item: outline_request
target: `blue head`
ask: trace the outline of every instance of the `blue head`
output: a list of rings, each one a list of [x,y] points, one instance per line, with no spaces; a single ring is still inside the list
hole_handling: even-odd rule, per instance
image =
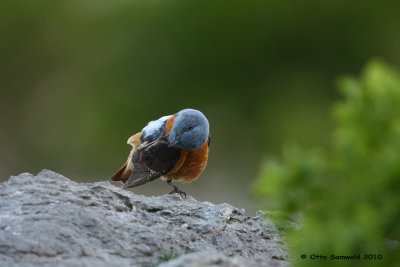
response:
[[[169,147],[175,146],[182,149],[187,150],[194,150],[200,148],[208,140],[209,136],[209,123],[207,119],[200,111],[192,109],[184,109],[175,114],[176,115],[173,126],[169,134]]]

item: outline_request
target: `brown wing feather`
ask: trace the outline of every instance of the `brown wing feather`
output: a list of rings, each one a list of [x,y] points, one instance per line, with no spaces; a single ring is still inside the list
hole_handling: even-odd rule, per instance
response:
[[[173,168],[182,156],[182,153],[174,148],[168,146],[168,141],[163,133],[159,138],[147,144],[146,141],[135,150],[132,156],[131,162],[133,163],[134,167],[130,176],[124,185],[123,188],[135,187],[149,182],[160,177],[165,174]]]
[[[114,181],[120,181],[124,183],[125,183],[126,179],[130,176],[128,174],[128,177],[123,177],[125,176],[124,173],[126,173],[127,161],[119,170],[112,175],[111,180]]]
[[[137,148],[139,146],[142,144],[141,140],[142,132],[140,132],[130,137],[127,142],[129,144],[133,147],[124,165],[116,172],[112,175],[111,180],[114,181],[120,181],[124,184],[130,176],[132,172],[133,168],[133,164],[131,161],[134,152]]]

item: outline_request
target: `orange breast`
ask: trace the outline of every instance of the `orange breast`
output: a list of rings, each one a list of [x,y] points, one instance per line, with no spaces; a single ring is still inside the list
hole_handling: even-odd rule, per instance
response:
[[[196,150],[192,151],[188,151],[182,152],[186,154],[186,158],[183,163],[179,162],[181,166],[178,168],[174,168],[163,177],[173,180],[177,180],[189,182],[199,177],[205,168],[207,163],[208,157],[208,151],[209,149],[207,141],[203,146]]]

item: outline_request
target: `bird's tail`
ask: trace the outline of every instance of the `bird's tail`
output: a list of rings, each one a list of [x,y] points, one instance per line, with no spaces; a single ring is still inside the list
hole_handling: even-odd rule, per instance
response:
[[[149,182],[162,176],[160,172],[151,171],[143,165],[141,164],[135,164],[130,176],[129,179],[125,179],[124,183],[123,188],[127,188],[139,186]]]
[[[112,175],[111,180],[114,181],[120,181],[123,183],[125,183],[128,179],[130,176],[132,172],[132,167],[130,166],[128,166],[128,160],[119,170]],[[129,162],[129,165],[131,165],[133,164]]]

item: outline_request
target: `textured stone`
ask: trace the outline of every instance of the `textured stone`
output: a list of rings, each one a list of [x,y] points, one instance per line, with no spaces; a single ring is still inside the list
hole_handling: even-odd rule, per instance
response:
[[[12,177],[6,182],[0,184],[0,266],[28,265],[45,266],[156,266],[170,253],[182,256],[162,264],[165,266],[288,266],[287,257],[278,233],[271,223],[258,217],[246,217],[244,211],[227,204],[216,205],[206,202],[199,202],[191,197],[183,200],[178,194],[155,197],[141,196],[114,186],[108,182],[88,183],[76,183],[52,171],[44,170],[35,176],[27,173]]]
[[[250,258],[244,258],[240,256],[227,256],[220,252],[213,250],[205,251],[191,253],[187,254],[175,259],[169,261],[158,266],[161,267],[187,267],[185,266],[196,267],[210,266],[221,267],[240,267],[244,266],[248,267],[255,266],[261,267],[278,266],[282,266],[282,262],[277,261],[273,259],[267,259],[262,257]]]

